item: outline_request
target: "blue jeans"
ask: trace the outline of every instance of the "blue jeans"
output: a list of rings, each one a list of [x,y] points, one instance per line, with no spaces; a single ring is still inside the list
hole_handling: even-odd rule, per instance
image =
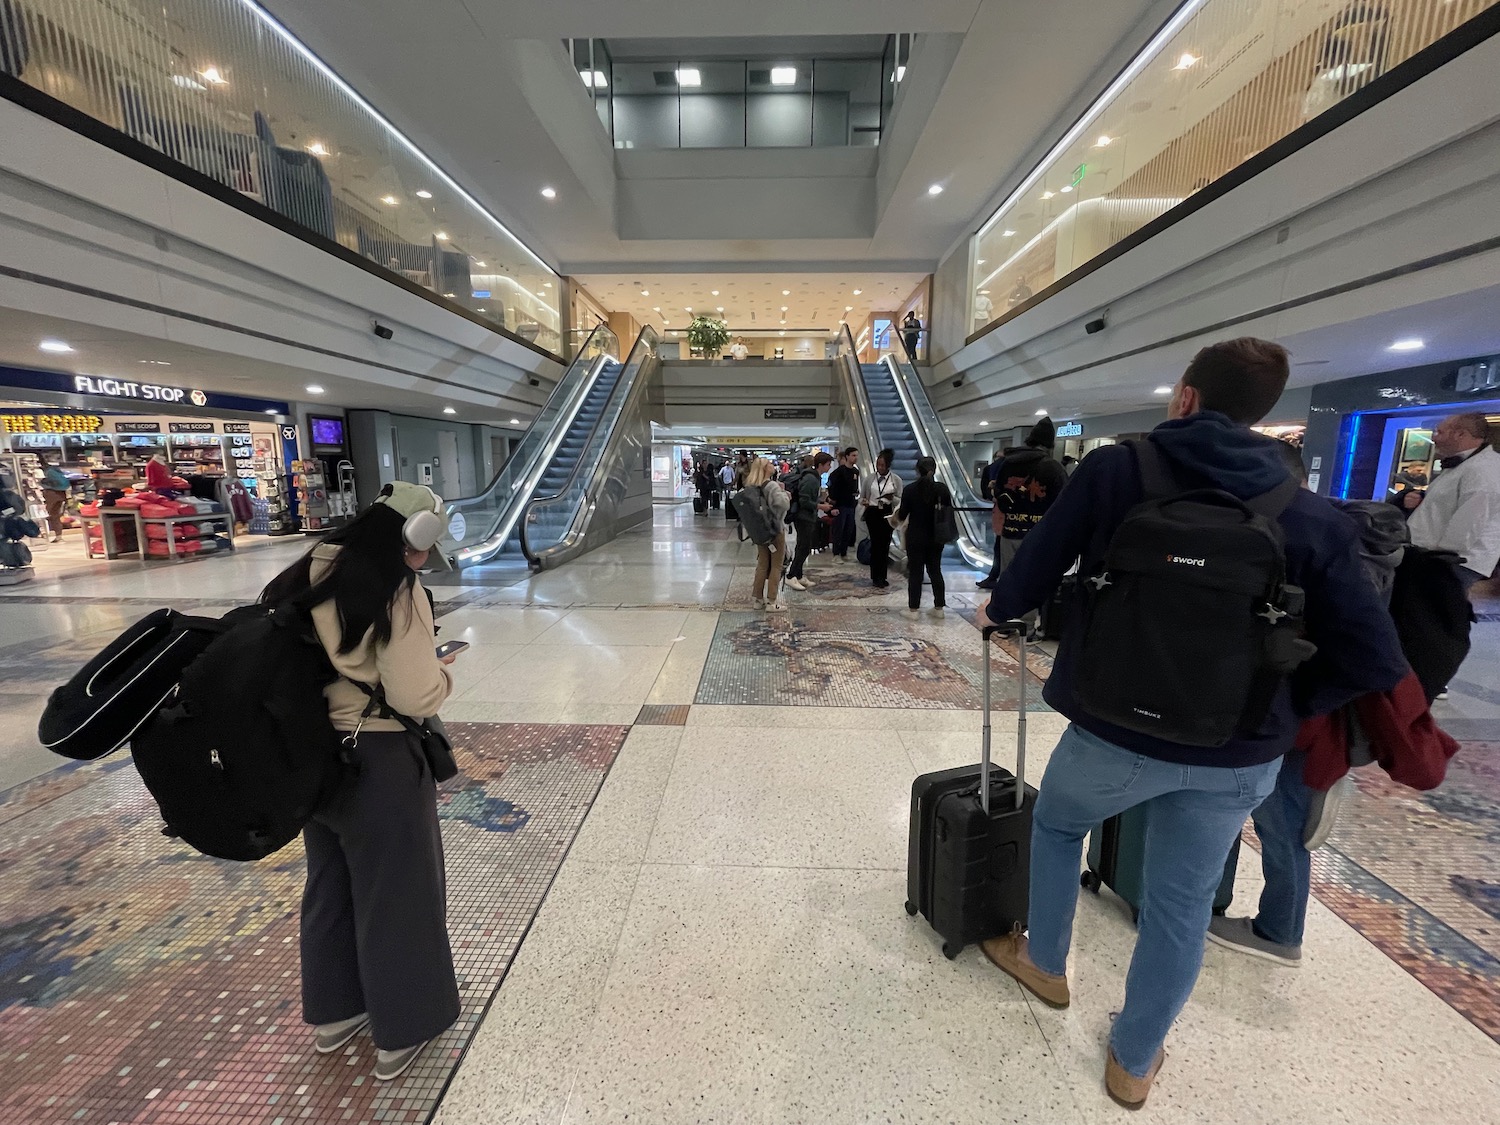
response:
[[[1200,970],[1213,901],[1230,848],[1248,816],[1272,790],[1280,762],[1240,768],[1178,765],[1130,752],[1070,724],[1055,749],[1041,784],[1033,824],[1029,908],[1029,958],[1048,974],[1064,975],[1077,902],[1083,838],[1097,824],[1138,804],[1149,803],[1143,898],[1139,914],[1139,935],[1126,982],[1126,999],[1109,1038],[1117,1061],[1134,1076],[1148,1073],[1171,1027],[1191,993]]]
[[[1302,779],[1306,752],[1294,751],[1285,755],[1272,793],[1251,815],[1261,846],[1265,884],[1253,924],[1255,932],[1265,940],[1287,945],[1301,945],[1310,891],[1310,853],[1303,845],[1304,833],[1314,792]]]

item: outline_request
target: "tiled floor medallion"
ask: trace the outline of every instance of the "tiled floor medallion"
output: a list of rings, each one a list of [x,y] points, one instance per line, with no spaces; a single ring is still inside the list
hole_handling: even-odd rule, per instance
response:
[[[48,776],[0,797],[0,1121],[34,1125],[78,1121],[243,1125],[309,1122],[426,1122],[520,942],[627,732],[622,726],[462,724],[450,724],[463,771],[440,796],[447,861],[450,927],[463,1001],[461,1017],[400,1081],[383,1085],[372,1080],[373,1046],[364,1035],[333,1057],[314,1055],[300,1015],[296,917],[304,863],[299,843],[256,865],[211,861],[159,835],[156,808],[125,758]]]

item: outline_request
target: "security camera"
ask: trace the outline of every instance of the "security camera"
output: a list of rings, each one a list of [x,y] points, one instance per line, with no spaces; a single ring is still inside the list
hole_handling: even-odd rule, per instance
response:
[[[535,377],[529,377],[528,380],[529,385],[533,387],[537,387],[541,385],[540,380]]]
[[[377,321],[372,324],[374,334],[378,337],[387,340],[392,339],[395,331],[391,328],[382,324]]]
[[[1095,334],[1105,329],[1107,325],[1104,315],[1099,317],[1084,324],[1085,330],[1087,334]]]
[[[952,381],[952,386],[956,388],[963,386],[964,379],[961,374]]]

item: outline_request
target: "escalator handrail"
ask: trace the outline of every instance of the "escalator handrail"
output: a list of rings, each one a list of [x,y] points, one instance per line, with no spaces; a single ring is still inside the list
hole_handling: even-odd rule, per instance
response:
[[[846,392],[855,412],[858,427],[862,432],[862,444],[869,445],[869,454],[872,465],[879,448],[881,437],[858,364],[857,349],[849,327],[844,324],[839,335],[839,353]]]
[[[529,564],[536,564],[540,555],[532,550],[529,540],[529,517],[533,507],[557,502],[571,492],[586,461],[588,451],[593,448],[600,430],[617,399],[621,402],[621,411],[615,411],[616,417],[622,412],[625,398],[634,386],[647,357],[655,354],[659,338],[653,328],[649,324],[643,328],[630,352],[623,363],[617,382],[599,412],[582,444],[578,458],[563,485],[552,493],[540,496],[533,495],[522,508],[520,518],[520,541],[523,554]],[[586,510],[593,501],[590,488],[586,487],[582,491],[579,512]],[[558,543],[567,541],[577,523],[576,512],[568,530]]]
[[[594,358],[580,383],[573,401],[564,406],[550,437],[544,440],[540,450],[511,488],[511,499],[529,494],[538,484],[603,370],[612,357],[606,353]],[[525,504],[512,503],[502,506],[502,512],[508,508],[511,514],[499,516],[490,534],[469,547],[460,548],[449,560],[454,564],[481,556],[490,557],[509,539],[525,510]],[[568,379],[566,373],[552,394],[556,395]],[[585,351],[581,349],[575,363],[583,360]]]

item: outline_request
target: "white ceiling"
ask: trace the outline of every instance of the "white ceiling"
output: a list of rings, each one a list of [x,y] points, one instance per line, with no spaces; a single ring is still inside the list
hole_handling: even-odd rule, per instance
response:
[[[923,280],[924,274],[800,273],[755,274],[728,273],[590,275],[579,278],[589,292],[609,310],[629,312],[640,322],[680,330],[696,315],[720,316],[732,330],[811,329],[834,332],[843,318],[851,325],[861,324],[872,311],[894,311]]]
[[[338,377],[223,352],[32,313],[0,308],[0,365],[155,382],[264,399],[325,404],[331,407],[377,409],[439,419],[446,400],[436,395],[383,386],[363,379]],[[503,408],[486,408],[454,398],[454,420],[507,426],[512,416],[524,424],[531,422],[532,412],[517,413]],[[66,354],[43,353],[38,346],[43,339],[61,340],[76,349]],[[0,389],[0,397],[26,401],[27,391]],[[317,396],[306,391],[309,385],[321,385],[326,393]]]

